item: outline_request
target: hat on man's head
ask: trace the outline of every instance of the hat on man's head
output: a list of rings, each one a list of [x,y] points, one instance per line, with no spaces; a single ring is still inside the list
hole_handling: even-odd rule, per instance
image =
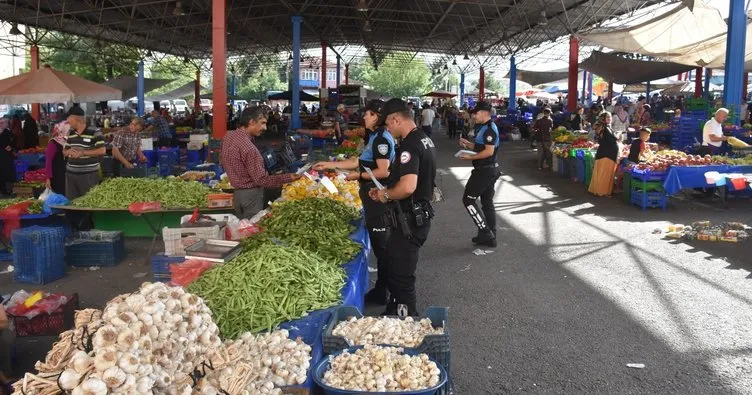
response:
[[[490,112],[492,111],[492,107],[490,103],[486,101],[481,101],[476,103],[475,107],[471,110],[471,113],[476,113],[480,111],[486,111]]]
[[[85,113],[83,109],[78,105],[73,105],[68,111],[66,115],[66,119],[69,116],[73,115],[78,116],[85,116]]]
[[[365,111],[369,111],[373,112],[377,114],[381,114],[382,111],[384,106],[384,102],[383,101],[378,99],[374,99],[374,100],[369,101],[365,107]]]

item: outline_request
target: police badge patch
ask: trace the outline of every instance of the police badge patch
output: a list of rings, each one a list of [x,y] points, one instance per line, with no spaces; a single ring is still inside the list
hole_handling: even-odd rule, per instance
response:
[[[388,153],[389,149],[389,148],[388,144],[380,144],[377,146],[377,150],[381,155],[385,155]]]
[[[490,136],[490,135],[486,137],[486,141],[488,142],[492,142],[493,140],[493,136]]]

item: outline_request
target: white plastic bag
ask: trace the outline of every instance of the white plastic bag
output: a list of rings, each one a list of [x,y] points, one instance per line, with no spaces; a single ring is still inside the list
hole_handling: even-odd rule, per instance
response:
[[[47,198],[53,193],[51,189],[49,188],[45,188],[45,189],[40,195],[38,199],[41,201],[46,201]]]

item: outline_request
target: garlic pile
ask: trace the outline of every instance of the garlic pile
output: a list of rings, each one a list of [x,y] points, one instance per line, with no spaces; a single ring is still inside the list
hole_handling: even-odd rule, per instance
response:
[[[420,345],[426,335],[444,334],[443,328],[433,328],[430,318],[425,318],[417,322],[411,317],[407,317],[403,320],[398,318],[380,317],[365,317],[359,318],[351,317],[347,320],[338,323],[331,333],[335,336],[343,336],[352,345],[385,344],[406,347],[416,347]]]
[[[144,283],[138,291],[132,294],[118,296],[109,302],[102,313],[91,311],[81,314],[76,320],[77,329],[61,334],[61,341],[55,344],[44,363],[38,363],[39,376],[30,375],[14,388],[16,394],[38,395],[61,394],[63,390],[73,395],[138,394],[190,394],[193,381],[189,375],[193,372],[197,362],[221,345],[216,324],[212,320],[211,313],[202,300],[178,287],[169,287],[161,283]],[[54,387],[39,384],[31,388],[36,383],[48,384],[51,379]],[[93,320],[84,326],[78,324],[87,320]],[[50,374],[60,374],[55,380]]]
[[[323,376],[323,382],[332,387],[349,391],[396,392],[426,389],[438,385],[440,380],[440,371],[435,362],[429,360],[426,354],[411,356],[405,355],[402,348],[367,345],[353,353],[345,351],[335,357],[330,357],[330,366]]]
[[[300,339],[290,340],[288,331],[283,329],[255,336],[249,332],[243,334],[236,340],[227,342],[219,348],[210,361],[215,370],[208,371],[200,386],[200,394],[212,395],[221,393],[220,389],[233,394],[283,394],[279,387],[302,384],[306,381],[311,357],[311,348]]]

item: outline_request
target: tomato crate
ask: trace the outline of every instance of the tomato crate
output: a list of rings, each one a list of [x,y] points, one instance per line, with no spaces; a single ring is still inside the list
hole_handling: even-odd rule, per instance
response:
[[[22,316],[9,316],[13,321],[17,337],[36,336],[55,336],[65,331],[73,328],[75,311],[79,309],[79,300],[78,293],[73,293],[65,304],[52,313],[48,314],[41,314],[29,319]]]
[[[417,321],[424,318],[430,319],[435,329],[440,327],[444,329],[444,334],[438,335],[431,335],[425,336],[422,343],[417,347],[413,348],[405,347],[406,350],[413,350],[419,353],[425,353],[445,368],[448,373],[450,372],[450,363],[451,359],[450,348],[450,337],[448,321],[448,308],[431,306],[427,308],[421,317],[412,317]],[[322,334],[324,349],[324,355],[329,355],[354,346],[348,340],[341,336],[334,336],[332,333],[337,324],[352,317],[360,318],[364,316],[355,306],[341,306],[334,310]],[[447,383],[438,394],[448,394],[451,383]]]
[[[94,230],[74,233],[73,239],[66,243],[66,259],[69,265],[76,267],[101,266],[115,266],[123,260],[126,254],[123,232],[117,231],[109,231]]]

